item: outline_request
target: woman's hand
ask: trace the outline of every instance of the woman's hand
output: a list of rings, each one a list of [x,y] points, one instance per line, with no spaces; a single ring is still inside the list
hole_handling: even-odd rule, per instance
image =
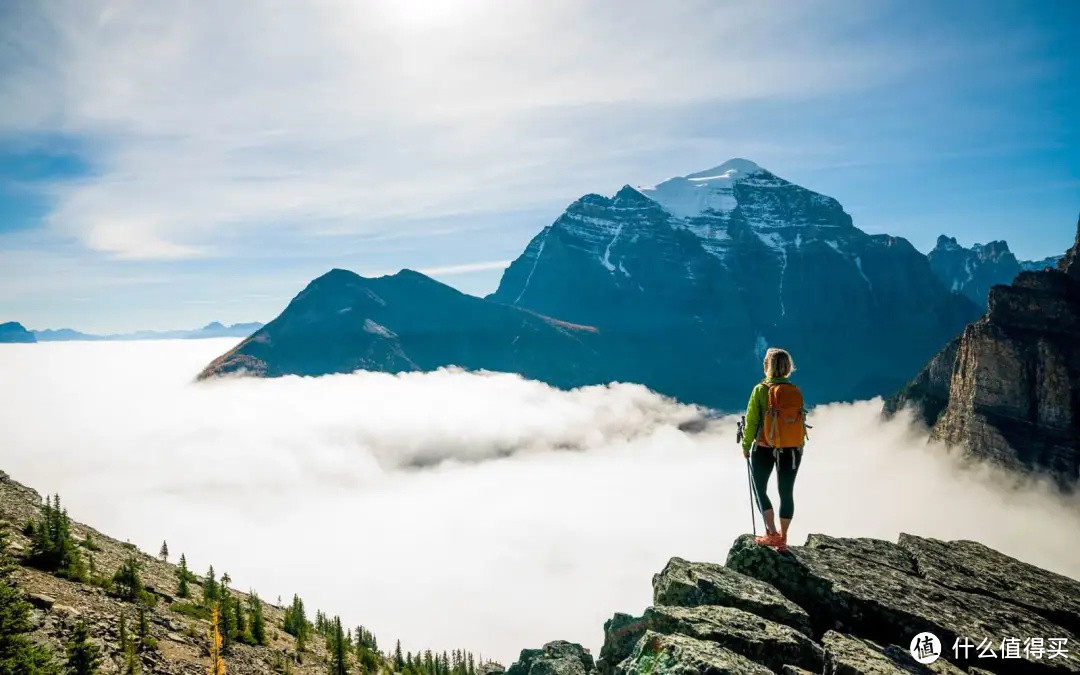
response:
[[[745,459],[749,459],[750,455],[750,450],[743,448],[742,453]]]

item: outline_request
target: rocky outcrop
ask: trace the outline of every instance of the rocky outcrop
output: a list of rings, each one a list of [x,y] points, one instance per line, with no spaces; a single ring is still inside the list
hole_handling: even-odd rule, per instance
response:
[[[6,322],[0,324],[0,343],[33,343],[37,341],[34,335],[18,322]]]
[[[627,675],[767,675],[772,672],[767,668],[712,642],[677,634],[658,634],[651,631],[642,636],[621,672]]]
[[[673,558],[654,579],[654,604],[638,616],[620,612],[604,624],[604,641],[596,668],[601,675],[673,673],[765,673],[847,675],[870,673],[882,675],[940,674],[949,675],[1072,673],[1080,673],[1080,656],[1074,647],[1080,628],[1080,582],[1030,565],[972,541],[941,541],[901,533],[898,543],[870,538],[839,538],[815,534],[785,554],[754,544],[751,535],[740,536],[733,544],[725,566]],[[910,652],[912,639],[921,632],[932,632],[941,642],[937,659],[923,665]],[[537,663],[565,660],[572,669],[582,666],[549,645],[543,650],[523,650],[521,667],[535,668]],[[1065,649],[1053,656],[1019,648],[1003,653],[1003,640],[1041,639],[1046,646],[1063,639]],[[575,644],[570,654],[581,653]]]
[[[823,650],[805,634],[795,629],[740,609],[716,605],[704,605],[692,607],[658,605],[646,609],[642,617],[625,621],[626,615],[618,615],[605,625],[605,644],[601,654],[601,671],[622,673],[627,671],[621,664],[633,651],[643,635],[650,631],[657,634],[686,636],[713,643],[776,671],[788,664],[820,672],[823,662]]]
[[[540,649],[522,649],[519,659],[506,670],[506,675],[585,675],[595,670],[593,658],[580,644],[563,641],[554,641],[546,644]]]
[[[920,372],[911,383],[887,402],[886,413],[910,404],[929,423],[932,437],[964,449],[967,453],[1021,470],[1048,474],[1069,490],[1080,480],[1080,331],[1080,266],[1077,261],[1080,233],[1079,223],[1077,241],[1059,263],[1058,270],[1022,271],[1011,285],[991,287],[986,316],[970,325]],[[945,370],[949,371],[947,392],[943,387]]]
[[[783,596],[772,585],[751,579],[727,567],[710,563],[692,563],[676,556],[670,560],[662,571],[653,577],[653,603],[659,606],[695,607],[703,605],[716,605],[740,609],[791,627],[804,633],[810,633],[809,617],[803,609]]]

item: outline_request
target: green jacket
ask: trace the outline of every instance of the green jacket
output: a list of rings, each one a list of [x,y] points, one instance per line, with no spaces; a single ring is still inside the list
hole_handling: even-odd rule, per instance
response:
[[[789,383],[789,378],[779,377],[765,379],[752,390],[746,411],[744,433],[742,444],[744,450],[749,451],[756,439],[764,414],[768,407],[768,384]]]

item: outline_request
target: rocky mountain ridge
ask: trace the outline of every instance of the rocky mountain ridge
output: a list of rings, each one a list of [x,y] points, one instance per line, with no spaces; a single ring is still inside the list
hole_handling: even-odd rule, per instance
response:
[[[553,224],[543,229],[507,269],[496,292],[483,300],[463,295],[414,271],[369,280],[338,269],[310,283],[275,320],[208,366],[199,377],[241,372],[261,376],[347,372],[360,368],[389,371],[426,370],[448,365],[511,371],[561,387],[627,380],[684,401],[726,410],[742,408],[749,385],[761,378],[761,358],[768,346],[778,344],[792,350],[799,365],[799,383],[810,403],[867,398],[894,391],[946,340],[980,312],[975,304],[945,288],[932,272],[926,258],[902,238],[862,233],[836,200],[784,180],[748,160],[734,160],[648,188],[624,187],[611,198],[591,193],[574,202]]]
[[[190,330],[174,330],[158,331],[146,330],[124,333],[102,334],[90,334],[68,328],[37,330],[32,331],[37,340],[42,342],[65,341],[110,341],[176,339],[195,339],[225,337],[247,337],[264,325],[259,322],[236,323],[227,325],[214,321],[202,327]]]
[[[673,558],[653,580],[653,604],[639,616],[617,613],[604,626],[605,640],[597,661],[579,645],[558,640],[538,650],[524,650],[507,675],[617,675],[819,673],[827,675],[873,674],[1080,673],[1075,641],[1080,629],[1080,582],[1019,561],[973,541],[943,541],[902,534],[896,544],[885,540],[837,538],[812,533],[802,547],[791,546],[787,555],[754,544],[749,534],[736,539],[724,565]],[[940,639],[939,659],[924,666],[909,653],[913,637],[925,631]]]
[[[975,243],[969,248],[962,247],[955,238],[941,235],[928,255],[932,269],[945,286],[964,295],[980,306],[986,305],[990,288],[995,285],[1011,283],[1022,270],[1037,271],[1056,266],[1060,256],[1046,258],[1039,261],[1019,261],[1010,250],[1006,241],[992,241],[986,244]]]
[[[199,379],[236,373],[271,377],[289,374],[319,375],[363,369],[390,372],[432,370],[446,366],[514,372],[566,388],[604,380],[595,329],[553,320],[521,309],[499,305],[465,294],[410,269],[388,277],[366,278],[338,268],[312,281],[275,319],[207,366]]]
[[[970,453],[1016,469],[1051,475],[1064,489],[1072,489],[1080,480],[1080,344],[1075,337],[1080,333],[1080,263],[1076,262],[1080,245],[1080,225],[1078,221],[1076,242],[1054,269],[1021,272],[1012,284],[991,287],[987,313],[950,342],[902,389],[886,401],[886,415],[910,405],[931,428],[931,436]]]
[[[577,200],[551,225],[543,229],[506,270],[492,300],[573,322],[591,324],[609,336],[628,361],[646,361],[654,367],[645,383],[662,393],[731,410],[744,404],[746,382],[760,377],[760,359],[768,345],[783,345],[795,354],[801,384],[812,402],[864,398],[893,390],[949,337],[979,314],[976,305],[945,288],[931,270],[927,259],[902,238],[859,231],[837,200],[789,182],[748,160],[735,159],[708,170],[665,181],[654,188],[623,187],[613,198],[592,194]]]

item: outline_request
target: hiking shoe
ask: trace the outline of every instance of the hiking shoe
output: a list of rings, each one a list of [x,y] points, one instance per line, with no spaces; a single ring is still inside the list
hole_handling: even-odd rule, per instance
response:
[[[755,539],[755,543],[762,546],[766,546],[775,547],[783,545],[784,541],[779,532],[772,532],[765,535],[756,537]]]
[[[779,553],[787,553],[788,551],[786,543],[786,537],[780,536],[780,543],[776,547],[776,551]]]

